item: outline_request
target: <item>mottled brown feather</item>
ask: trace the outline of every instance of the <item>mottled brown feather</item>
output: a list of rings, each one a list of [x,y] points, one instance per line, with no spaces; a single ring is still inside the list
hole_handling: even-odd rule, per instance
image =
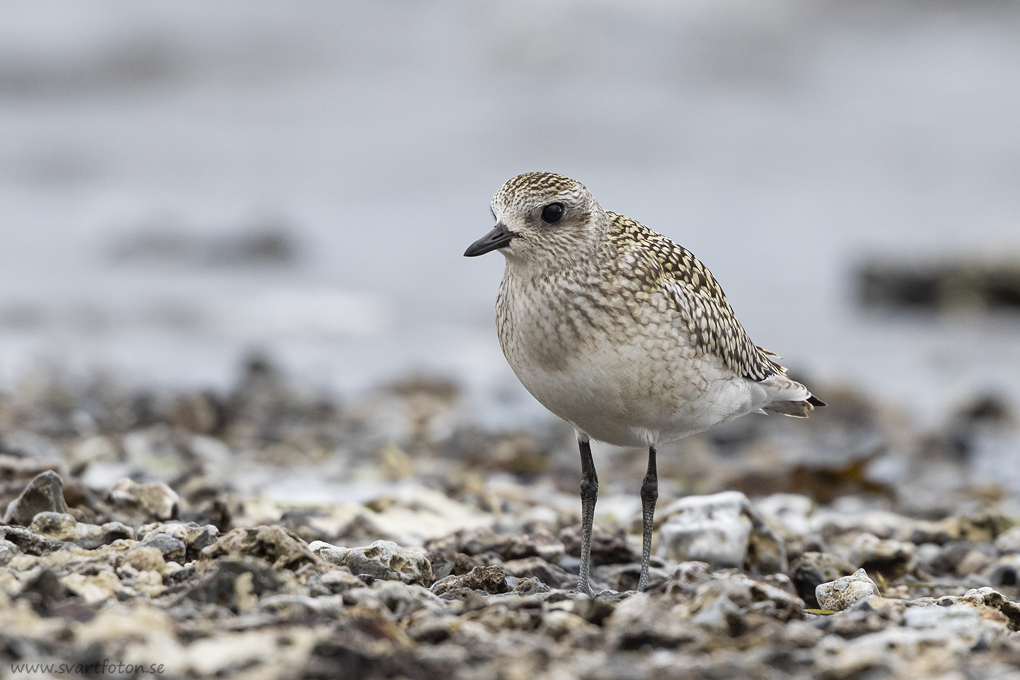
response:
[[[771,359],[777,355],[754,345],[738,320],[723,290],[709,270],[691,252],[664,236],[625,216],[606,211],[610,219],[610,239],[619,252],[618,262],[628,260],[627,254],[645,265],[617,272],[621,276],[637,279],[645,286],[663,291],[674,306],[677,317],[674,324],[690,333],[697,348],[704,353],[718,356],[737,375],[759,382],[775,374],[785,374],[786,369]]]

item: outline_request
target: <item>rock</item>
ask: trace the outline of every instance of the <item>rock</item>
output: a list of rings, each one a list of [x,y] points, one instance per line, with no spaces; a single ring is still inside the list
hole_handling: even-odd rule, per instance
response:
[[[719,596],[712,596],[697,612],[691,619],[691,622],[702,628],[729,635],[737,636],[744,632],[745,625],[740,614],[740,609],[729,597]]]
[[[182,507],[179,519],[188,523],[196,523],[202,526],[213,526],[220,532],[225,532],[233,528],[233,518],[243,514],[244,505],[237,496],[228,490],[223,482],[203,476],[193,476],[187,482],[177,487],[180,496],[186,503],[186,507]]]
[[[504,563],[502,568],[507,575],[523,579],[535,578],[544,584],[552,588],[573,588],[577,582],[577,576],[569,574],[558,566],[549,563],[539,557],[530,557],[524,559],[512,560]]]
[[[638,593],[616,605],[614,609],[603,622],[603,627],[608,630],[607,643],[611,648],[623,651],[640,649],[646,646],[667,649],[674,649],[684,644],[696,642],[702,635],[695,624],[673,612],[671,603],[652,598],[648,593]]]
[[[321,635],[307,655],[307,665],[303,668],[296,668],[298,676],[312,680],[340,678],[364,678],[368,680],[387,678],[407,678],[416,680],[430,677],[428,671],[422,668],[413,655],[414,641],[382,612],[374,613],[366,611],[359,617],[359,627],[342,627],[327,637]]]
[[[988,577],[988,582],[994,587],[1017,587],[1020,583],[1020,554],[1009,554],[989,564],[984,568],[984,572]]]
[[[454,562],[449,561],[441,552],[431,551],[426,556],[429,561],[435,578],[438,580],[453,574]]]
[[[12,542],[5,539],[0,539],[0,567],[6,565],[15,554],[20,552],[17,545]]]
[[[916,545],[889,539],[883,540],[870,533],[861,533],[856,538],[851,546],[847,560],[856,567],[864,569],[868,572],[878,572],[891,581],[909,572],[915,566]]]
[[[87,604],[92,605],[122,599],[129,599],[138,594],[125,586],[112,569],[105,568],[103,569],[95,569],[93,573],[72,573],[60,578],[60,584],[69,591],[80,598]]]
[[[456,534],[450,540],[428,541],[425,546],[431,551],[447,555],[454,553],[461,553],[471,556],[496,553],[504,560],[524,559],[531,557],[539,557],[554,564],[562,559],[566,551],[564,543],[550,532],[543,530],[521,535],[509,534],[497,534],[488,529],[480,529]]]
[[[548,531],[542,530],[517,537],[505,552],[501,553],[502,557],[507,560],[513,560],[537,557],[550,563],[557,563],[565,556],[565,547],[562,541]]]
[[[904,610],[904,624],[907,628],[918,629],[947,629],[954,632],[960,632],[977,629],[981,619],[981,614],[973,605],[961,604],[955,604],[950,606],[936,607],[921,607]]]
[[[593,581],[611,590],[620,591],[636,590],[640,577],[641,563],[632,563],[630,564],[604,565],[595,568],[592,572]],[[652,557],[652,564],[649,569],[649,588],[654,588],[668,579],[671,572],[665,568],[658,566],[663,564],[660,558]],[[562,587],[573,587],[578,577],[572,577],[572,580]]]
[[[977,549],[973,549],[966,553],[956,566],[955,572],[957,576],[962,578],[978,572],[982,570],[995,560],[990,556],[981,550]]]
[[[815,596],[820,608],[833,611],[843,611],[862,598],[880,594],[877,586],[868,576],[864,569],[859,569],[854,574],[817,586]]]
[[[976,606],[989,606],[998,608],[1010,600],[1006,596],[990,587],[984,587],[977,589],[969,589],[962,597],[958,598],[959,602],[967,603]]]
[[[1008,619],[1010,629],[1015,632],[1020,632],[1020,603],[1013,601],[1007,601],[999,605],[1000,612]]]
[[[219,532],[216,526],[211,524],[203,525],[193,522],[160,522],[147,524],[139,527],[137,534],[137,540],[144,542],[151,536],[157,534],[164,534],[182,542],[186,547],[185,561],[198,559],[200,551],[217,540]]]
[[[74,517],[68,514],[57,512],[42,512],[30,522],[29,531],[56,540],[66,540],[77,536],[78,530],[78,524]]]
[[[543,616],[542,621],[536,632],[557,641],[561,641],[570,633],[577,630],[594,629],[594,626],[583,618],[575,614],[560,610],[554,610]]]
[[[131,528],[119,522],[110,522],[100,526],[86,523],[78,523],[72,515],[52,512],[44,512],[36,515],[29,530],[37,534],[53,540],[72,543],[88,550],[92,550],[121,539],[135,539],[135,533]]]
[[[425,610],[439,613],[447,603],[429,590],[417,584],[408,584],[398,581],[389,581],[379,580],[372,584],[371,588],[375,593],[377,598],[398,618],[404,618],[421,610]]]
[[[118,570],[122,570],[126,564],[138,572],[149,571],[156,572],[161,576],[169,574],[171,570],[163,556],[163,552],[158,547],[151,545],[137,545],[128,550],[118,564]]]
[[[27,601],[36,612],[46,616],[52,614],[53,606],[68,595],[68,590],[55,571],[46,567],[28,573],[18,595],[19,600]]]
[[[30,525],[35,515],[41,512],[67,513],[67,507],[63,493],[63,484],[60,476],[51,470],[47,470],[34,477],[18,497],[8,505],[4,518],[4,523],[26,526]]]
[[[693,600],[687,607],[688,612],[696,616],[711,609],[698,622],[702,625],[736,634],[740,632],[744,624],[735,622],[732,618],[732,612],[739,612],[741,617],[751,613],[767,616],[782,621],[802,618],[803,603],[797,596],[782,589],[740,574],[718,574],[697,586]],[[730,603],[717,603],[721,599],[727,599]]]
[[[792,581],[797,593],[804,601],[807,608],[816,609],[820,607],[815,595],[816,589],[820,584],[836,580],[842,577],[852,574],[855,570],[849,562],[829,553],[805,552],[791,565]]]
[[[275,569],[284,569],[295,570],[306,564],[321,565],[321,560],[296,534],[279,526],[259,526],[255,527],[235,529],[222,536],[213,544],[203,549],[200,554],[202,559],[216,559],[224,555],[235,556],[250,556],[269,561]]]
[[[53,541],[32,532],[24,527],[8,526],[0,526],[0,538],[16,545],[20,551],[29,555],[42,556],[59,549],[62,545],[60,541]]]
[[[247,556],[232,557],[227,555],[212,562],[202,574],[198,583],[188,590],[187,598],[202,603],[209,603],[229,607],[236,611],[251,610],[255,608],[258,598],[267,593],[274,592],[282,586],[282,581],[278,578],[264,561]]]
[[[868,633],[847,641],[834,635],[824,638],[815,651],[814,676],[828,680],[847,680],[859,678],[927,678],[946,677],[945,671],[950,668],[961,669],[956,663],[957,654],[965,656],[971,644],[943,630],[891,627],[880,631]]]
[[[125,478],[117,482],[110,490],[107,496],[109,501],[119,513],[123,513],[130,523],[150,522],[154,520],[168,520],[177,517],[179,497],[170,487],[161,482],[142,484],[137,483],[130,479]]]
[[[320,575],[320,581],[332,594],[339,594],[353,588],[363,587],[365,583],[351,573],[349,569],[342,567],[343,568],[332,569]]]
[[[510,589],[507,583],[503,569],[498,566],[492,565],[477,567],[467,574],[460,576],[450,576],[433,584],[431,589],[434,594],[439,595],[462,588],[467,588],[473,590],[482,590],[491,594],[507,593]]]
[[[924,560],[919,563],[923,570],[936,576],[947,574],[955,574],[957,564],[961,561],[972,548],[973,544],[968,541],[951,541],[947,539],[942,544],[930,543],[923,544],[918,552],[919,556],[923,556]],[[931,549],[932,545],[941,546],[936,550]]]
[[[785,528],[790,534],[798,536],[807,536],[812,530],[810,518],[816,507],[815,501],[810,497],[796,494],[782,493],[776,493],[764,498],[757,499],[753,503],[754,509],[763,517]]]
[[[166,562],[172,561],[181,564],[185,562],[186,549],[187,547],[185,543],[179,539],[165,533],[152,533],[147,536],[141,545],[153,547],[159,550]]]
[[[514,593],[522,596],[526,596],[541,593],[549,592],[550,588],[538,579],[533,577],[529,577],[520,579],[514,589]],[[2,564],[2,557],[0,557],[0,564]]]
[[[974,514],[949,517],[938,523],[945,533],[953,540],[973,541],[979,543],[992,543],[998,535],[1006,532],[1016,524],[1015,520],[998,512],[983,512]]]
[[[14,499],[33,478],[47,471],[58,472],[61,468],[56,458],[50,458],[46,456],[39,458],[34,457],[23,451],[18,451],[16,446],[12,446],[9,440],[9,434],[5,431],[4,436],[0,441],[0,492],[7,502]],[[17,455],[10,455],[13,448]]]
[[[376,541],[369,546],[349,549],[337,547],[317,540],[309,546],[314,553],[327,562],[347,567],[355,575],[367,574],[372,577],[387,580],[398,580],[404,583],[415,583],[426,586],[432,585],[434,578],[430,562],[424,554],[403,548],[395,543],[387,541]]]
[[[748,511],[749,516],[752,522],[752,530],[748,539],[748,546],[743,565],[744,569],[755,574],[772,574],[785,572],[788,568],[788,562],[786,548],[784,539],[779,535],[753,511]]]
[[[640,556],[630,548],[624,536],[608,532],[598,526],[594,526],[591,541],[591,556],[592,566],[611,564],[623,564],[635,562],[640,560]],[[581,540],[580,529],[579,525],[565,528],[559,534],[560,541],[564,544],[566,555],[576,558],[580,557]]]
[[[344,566],[347,555],[351,552],[351,548],[340,547],[329,544],[323,541],[314,541],[308,545],[310,550],[326,562],[340,566]]]
[[[692,598],[701,584],[713,578],[710,566],[706,562],[682,562],[669,577],[664,588],[666,594],[672,596],[678,596],[688,599]]]
[[[757,573],[772,573],[788,569],[784,543],[752,509],[746,496],[738,492],[725,492],[708,496],[691,496],[674,501],[662,512],[666,520],[659,530],[657,555],[682,561],[704,561],[716,568],[741,568]]]
[[[1000,556],[1003,555],[1020,553],[1020,526],[1016,526],[1004,532],[995,538],[994,545]]]
[[[611,593],[602,592],[592,597],[573,595],[573,612],[590,623],[601,626],[604,622],[615,610],[620,601]]]

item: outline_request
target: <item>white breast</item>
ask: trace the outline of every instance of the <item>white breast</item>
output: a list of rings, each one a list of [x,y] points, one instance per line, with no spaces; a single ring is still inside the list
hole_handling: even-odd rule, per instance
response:
[[[760,408],[768,399],[759,384],[733,375],[716,357],[699,353],[675,326],[663,300],[646,300],[637,319],[592,302],[589,296],[547,294],[540,295],[505,278],[497,305],[497,323],[504,354],[523,385],[544,406],[592,438],[621,446],[649,446],[697,432]]]

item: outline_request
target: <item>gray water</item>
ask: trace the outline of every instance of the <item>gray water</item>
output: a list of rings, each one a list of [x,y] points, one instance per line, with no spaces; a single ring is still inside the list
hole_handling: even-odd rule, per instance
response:
[[[42,360],[73,371],[109,370],[134,382],[186,386],[227,386],[246,350],[266,349],[297,379],[324,389],[356,391],[414,370],[454,375],[465,384],[485,418],[504,424],[539,413],[504,363],[494,334],[492,308],[503,263],[498,254],[467,261],[463,249],[492,226],[487,203],[503,181],[521,172],[543,168],[583,180],[604,207],[632,216],[693,250],[718,276],[753,339],[819,386],[849,383],[927,420],[938,420],[974,392],[998,392],[1020,402],[1020,321],[1015,317],[894,317],[863,314],[854,304],[854,266],[864,258],[1020,257],[1020,5],[1004,2],[493,2],[104,2],[2,2],[0,51],[0,383],[13,385]],[[236,241],[265,231],[285,239],[283,255],[250,261]]]

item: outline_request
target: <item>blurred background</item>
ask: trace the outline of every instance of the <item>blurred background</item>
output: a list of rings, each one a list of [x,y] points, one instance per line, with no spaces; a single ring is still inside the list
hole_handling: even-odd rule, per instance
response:
[[[0,661],[153,662],[182,677],[294,677],[359,677],[611,677],[912,677],[1005,674],[1017,662],[1016,603],[1020,596],[1020,1],[992,0],[0,0],[0,534]],[[463,258],[464,248],[491,229],[490,197],[511,176],[540,169],[583,181],[604,208],[633,217],[692,250],[716,275],[753,340],[773,352],[828,405],[806,420],[752,415],[659,447],[654,580],[675,574],[642,614],[613,596],[584,609],[553,593],[540,620],[537,595],[524,605],[458,588],[440,622],[436,595],[385,579],[472,574],[492,593],[517,585],[573,588],[580,568],[580,469],[574,432],[527,395],[501,356],[493,318],[503,257]],[[630,590],[638,583],[646,450],[594,446],[600,480],[594,539],[594,589]],[[818,607],[815,586],[861,567],[872,574],[883,595],[921,605],[960,595],[959,606],[904,610],[879,597],[837,619],[807,621],[783,589]],[[325,572],[297,538],[356,549],[385,538],[399,545],[318,554],[354,570]],[[768,594],[741,574],[702,576],[712,552],[767,583]],[[728,490],[741,495],[685,500]]]
[[[502,358],[494,330],[493,305],[504,261],[497,255],[466,261],[462,250],[491,227],[488,200],[505,179],[531,169],[560,172],[585,182],[604,207],[636,218],[694,251],[717,274],[754,341],[781,354],[798,375],[820,386],[849,385],[924,422],[942,422],[965,400],[985,393],[1012,403],[1020,397],[1020,6],[1010,2],[612,1],[414,2],[76,2],[2,2],[0,62],[0,387],[11,388],[42,364],[73,374],[106,371],[131,384],[220,389],[234,382],[241,356],[263,350],[296,382],[346,395],[414,373],[448,376],[464,388],[473,415],[494,427],[516,427],[546,414],[520,387]]]

